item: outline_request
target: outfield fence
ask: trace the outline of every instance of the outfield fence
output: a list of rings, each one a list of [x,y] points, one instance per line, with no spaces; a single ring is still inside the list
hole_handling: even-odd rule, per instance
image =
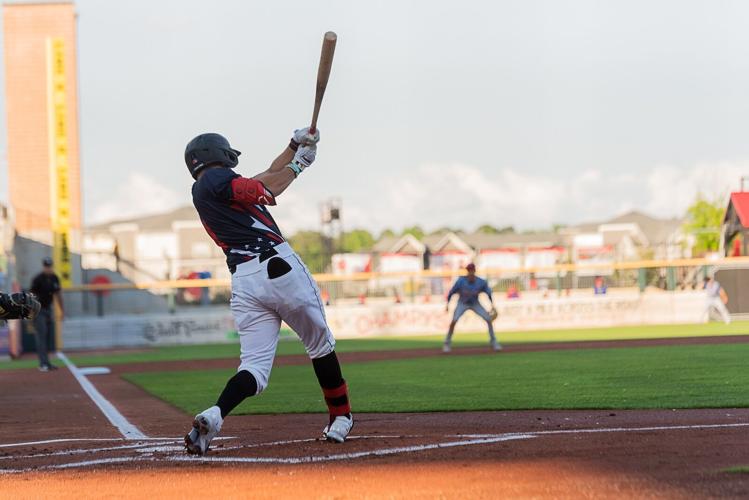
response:
[[[476,274],[486,278],[497,299],[520,300],[527,298],[552,298],[556,297],[590,295],[597,284],[602,295],[635,290],[640,293],[655,290],[676,292],[701,289],[703,277],[721,269],[749,269],[749,256],[720,259],[685,259],[668,261],[654,260],[600,264],[562,264],[544,267],[478,269]],[[72,315],[131,314],[165,312],[176,314],[212,305],[227,305],[231,296],[231,284],[229,279],[190,279],[134,282],[126,282],[120,277],[112,275],[110,284],[88,284],[69,287],[64,290],[64,296],[75,296],[83,307]],[[441,302],[458,276],[464,274],[464,270],[426,270],[415,272],[385,273],[372,272],[342,275],[327,273],[313,274],[321,290],[322,299],[329,305],[345,305],[375,303],[420,303]]]
[[[499,315],[493,326],[498,331],[598,327],[630,325],[699,323],[707,321],[705,293],[702,289],[702,277],[717,273],[721,280],[733,280],[740,291],[749,280],[749,257],[719,259],[689,259],[673,261],[644,261],[589,265],[571,265],[510,269],[478,269],[478,276],[487,277]],[[60,341],[67,349],[82,349],[224,342],[237,342],[237,334],[228,304],[231,296],[230,279],[195,279],[130,283],[112,272],[110,284],[87,284],[64,289],[65,301],[81,304],[81,311],[68,311],[60,329]],[[338,338],[353,338],[444,333],[451,320],[451,313],[445,310],[445,295],[462,270],[393,273],[315,274],[326,309],[328,323]],[[483,330],[487,327],[477,315],[466,314],[458,325],[458,332]],[[729,302],[729,311],[739,303],[736,292]],[[289,329],[283,329],[286,335],[294,335]],[[488,298],[479,299],[488,307]],[[720,275],[729,270],[734,275]]]

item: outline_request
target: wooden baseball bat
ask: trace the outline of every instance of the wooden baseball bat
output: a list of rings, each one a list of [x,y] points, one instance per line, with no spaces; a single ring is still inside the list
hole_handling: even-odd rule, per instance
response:
[[[322,101],[331,71],[334,53],[337,40],[337,35],[331,31],[327,31],[324,36],[318,70],[316,92],[314,108],[310,129],[310,132],[314,134]]]

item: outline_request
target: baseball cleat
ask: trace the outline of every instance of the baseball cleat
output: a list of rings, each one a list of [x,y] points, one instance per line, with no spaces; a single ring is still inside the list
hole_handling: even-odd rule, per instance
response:
[[[216,405],[204,411],[196,416],[193,422],[193,427],[185,437],[185,447],[188,454],[193,454],[201,456],[207,453],[211,441],[220,431],[223,419],[221,417],[220,410]]]
[[[352,415],[348,416],[338,416],[329,424],[323,429],[323,436],[327,441],[331,442],[344,443],[354,424],[353,417]]]
[[[449,343],[445,343],[444,345],[443,343],[442,352],[445,353],[450,353],[451,351],[451,346]]]
[[[502,347],[500,343],[496,341],[492,341],[490,345],[494,352],[501,351],[502,349]]]

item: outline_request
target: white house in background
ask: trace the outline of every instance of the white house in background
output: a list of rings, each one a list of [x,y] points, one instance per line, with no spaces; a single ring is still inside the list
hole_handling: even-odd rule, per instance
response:
[[[381,272],[409,272],[422,270],[424,267],[424,255],[427,249],[425,245],[412,235],[406,234],[393,242],[385,248],[378,252],[378,263],[377,270]]]
[[[194,272],[209,272],[213,277],[226,278],[230,276],[222,250],[208,237],[193,207],[188,206],[166,213],[95,225],[84,229],[82,241],[82,264],[85,269],[107,269],[118,272],[131,281],[146,281],[185,277]]]
[[[456,234],[452,232],[448,232],[441,236],[441,238],[434,243],[429,245],[430,256],[429,263],[430,269],[435,270],[454,271],[464,268],[468,263],[473,262],[476,255],[474,250],[466,241]]]
[[[632,211],[604,222],[584,224],[562,228],[559,233],[571,238],[573,247],[573,262],[603,262],[636,260],[641,258],[668,259],[691,257],[690,245],[686,244],[688,237],[682,230],[682,220],[677,218],[667,219],[658,219],[636,211]],[[599,235],[594,239],[593,234]]]
[[[332,255],[332,274],[345,276],[357,273],[372,272],[372,255],[368,253],[341,253]]]

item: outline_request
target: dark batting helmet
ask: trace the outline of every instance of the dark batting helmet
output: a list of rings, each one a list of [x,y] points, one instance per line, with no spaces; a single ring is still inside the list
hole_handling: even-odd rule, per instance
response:
[[[193,178],[197,178],[197,174],[205,167],[211,165],[221,165],[228,168],[233,168],[237,166],[238,162],[238,156],[242,153],[232,148],[225,137],[216,133],[206,133],[197,136],[188,143],[185,152],[185,162]]]

